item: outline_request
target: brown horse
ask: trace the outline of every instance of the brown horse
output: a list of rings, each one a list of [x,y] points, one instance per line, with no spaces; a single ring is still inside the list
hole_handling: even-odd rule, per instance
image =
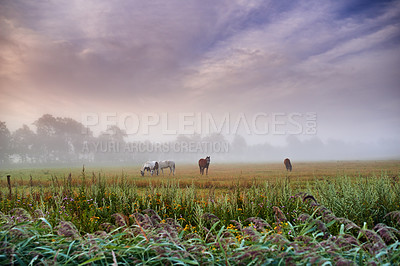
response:
[[[206,175],[208,175],[208,169],[210,162],[210,156],[208,156],[204,159],[200,159],[198,163],[199,165],[200,170],[200,174],[204,175],[204,169],[206,169]]]
[[[287,171],[292,171],[292,166],[290,161],[287,157],[284,161],[284,165],[286,166]]]

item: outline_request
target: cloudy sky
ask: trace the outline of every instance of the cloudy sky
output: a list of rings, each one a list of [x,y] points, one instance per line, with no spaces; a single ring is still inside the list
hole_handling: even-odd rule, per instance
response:
[[[315,137],[324,142],[332,141],[400,144],[400,1],[335,0],[329,1],[248,1],[240,0],[210,1],[145,1],[101,0],[36,1],[0,0],[0,119],[13,131],[23,124],[29,125],[45,113],[81,120],[83,115],[109,113],[142,115],[152,113],[159,115],[166,113],[176,121],[181,113],[209,114],[217,120],[229,112],[233,125],[243,114],[249,124],[258,117],[258,130],[265,124],[271,125],[274,115],[279,114],[285,119],[294,118],[297,126],[306,127],[307,113],[316,113],[317,131]],[[285,135],[275,136],[270,128],[268,134],[255,134],[252,127],[249,135],[244,125],[239,133],[250,143],[281,143],[278,139],[286,138],[290,126],[283,126]],[[171,123],[170,127],[180,133],[178,125]],[[301,131],[299,138],[308,135]]]

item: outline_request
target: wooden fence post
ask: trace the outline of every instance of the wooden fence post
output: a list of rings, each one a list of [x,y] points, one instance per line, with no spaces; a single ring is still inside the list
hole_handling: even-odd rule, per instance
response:
[[[7,175],[7,180],[9,191],[9,196],[11,197],[12,194],[11,185],[10,175]]]

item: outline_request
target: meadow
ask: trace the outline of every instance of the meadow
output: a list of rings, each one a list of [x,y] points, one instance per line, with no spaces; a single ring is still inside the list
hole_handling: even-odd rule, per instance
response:
[[[282,163],[256,164],[211,164],[208,176],[201,176],[196,165],[177,165],[176,176],[168,175],[169,170],[160,176],[140,175],[140,166],[122,167],[101,167],[15,169],[1,170],[0,211],[0,264],[63,264],[67,265],[86,264],[106,265],[114,263],[123,264],[163,265],[168,264],[218,265],[281,264],[400,264],[400,258],[400,161],[337,161],[331,162],[302,162],[293,164],[293,172],[287,172]],[[11,175],[11,188],[7,182],[6,175]]]

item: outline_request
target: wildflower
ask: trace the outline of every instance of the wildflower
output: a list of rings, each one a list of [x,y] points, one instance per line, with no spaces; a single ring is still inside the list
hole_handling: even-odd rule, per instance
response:
[[[235,226],[232,224],[231,224],[226,228],[229,229],[235,229]]]
[[[91,222],[95,222],[100,219],[100,217],[92,216],[90,219]]]

